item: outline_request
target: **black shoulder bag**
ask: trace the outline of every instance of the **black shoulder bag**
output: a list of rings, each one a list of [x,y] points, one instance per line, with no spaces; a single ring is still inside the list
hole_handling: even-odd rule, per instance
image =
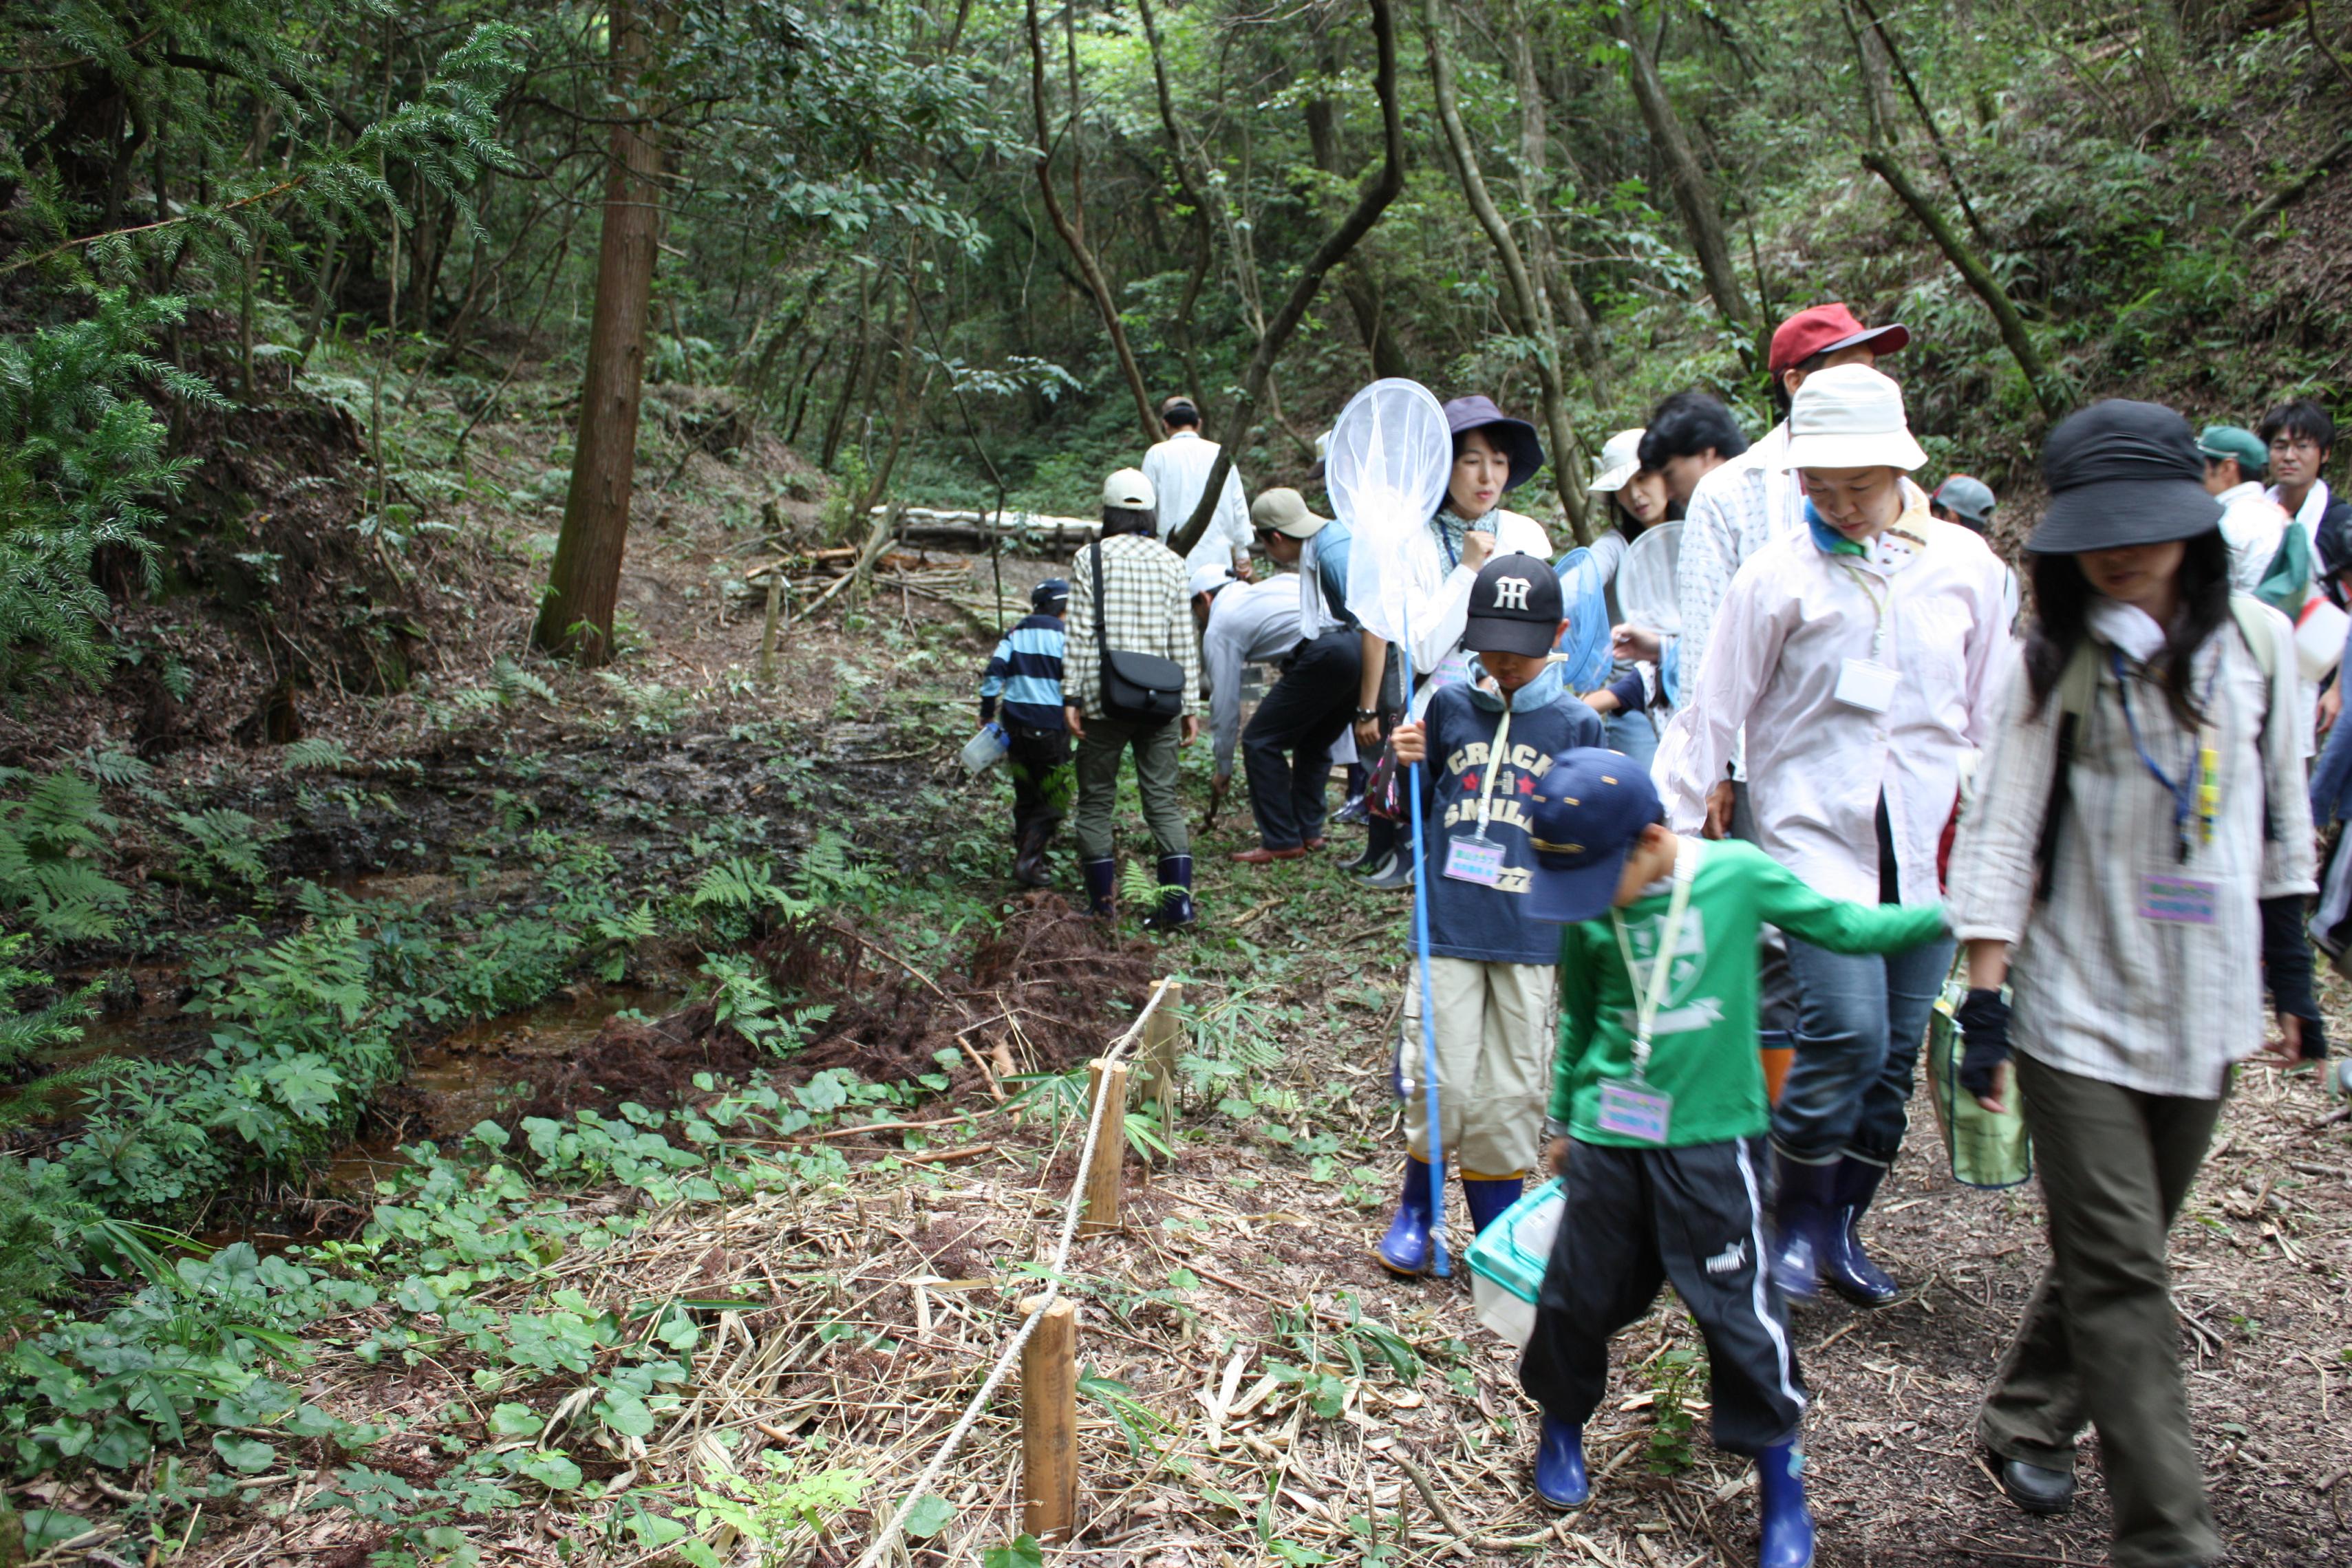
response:
[[[1091,559],[1094,610],[1101,663],[1101,699],[1106,715],[1116,721],[1159,727],[1180,716],[1183,704],[1184,670],[1179,663],[1158,655],[1111,649],[1108,643],[1105,580],[1101,556],[1107,539],[1096,542]]]

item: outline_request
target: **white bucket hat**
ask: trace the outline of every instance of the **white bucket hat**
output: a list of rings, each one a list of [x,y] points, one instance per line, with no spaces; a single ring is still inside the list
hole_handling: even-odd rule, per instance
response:
[[[1596,495],[1618,492],[1639,470],[1639,446],[1645,429],[1637,427],[1619,432],[1607,441],[1598,459],[1596,476],[1588,486],[1588,491]]]
[[[1783,467],[1836,469],[1886,466],[1911,472],[1926,465],[1927,455],[1909,433],[1900,387],[1895,381],[1871,367],[1847,363],[1811,374],[1794,394],[1788,423],[1790,435]]]

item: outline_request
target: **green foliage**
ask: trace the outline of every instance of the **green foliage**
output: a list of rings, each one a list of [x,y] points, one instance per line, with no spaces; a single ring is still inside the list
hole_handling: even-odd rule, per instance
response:
[[[0,801],[0,905],[26,922],[41,936],[55,940],[97,940],[114,935],[130,891],[100,872],[95,862],[107,850],[107,839],[121,824],[103,810],[99,788],[75,772],[60,769],[39,777],[21,799]]]
[[[186,840],[179,856],[180,873],[197,886],[215,890],[236,885],[257,899],[267,894],[271,873],[262,854],[269,844],[286,836],[282,824],[260,822],[247,813],[226,808],[213,808],[203,811],[172,811],[168,820],[181,830]]]
[[[178,298],[135,299],[120,287],[94,291],[87,318],[0,338],[0,685],[16,686],[50,664],[85,681],[96,681],[110,663],[100,634],[108,612],[107,597],[91,579],[92,561],[101,548],[120,548],[140,561],[151,586],[156,581],[154,531],[163,517],[159,506],[182,491],[192,462],[166,455],[168,428],[141,394],[148,389],[198,404],[222,402],[205,382],[147,354],[156,333],[181,321],[185,309]]]
[[[1652,1394],[1651,1406],[1652,1425],[1647,1441],[1646,1464],[1654,1474],[1673,1476],[1689,1469],[1694,1461],[1692,1437],[1694,1418],[1686,1405],[1695,1391],[1703,1387],[1706,1372],[1701,1354],[1681,1346],[1669,1346],[1657,1354],[1646,1368]]]

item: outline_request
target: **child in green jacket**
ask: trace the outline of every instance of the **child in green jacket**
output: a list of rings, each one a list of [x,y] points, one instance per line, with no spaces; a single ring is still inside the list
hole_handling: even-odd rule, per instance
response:
[[[1589,1498],[1580,1429],[1604,1393],[1609,1337],[1646,1312],[1662,1282],[1671,1281],[1701,1329],[1708,1349],[1715,1441],[1759,1460],[1763,1568],[1801,1568],[1812,1559],[1812,1529],[1801,1482],[1800,1424],[1806,1398],[1778,1293],[1768,1276],[1762,1177],[1769,1109],[1757,1041],[1756,934],[1767,923],[1834,952],[1896,952],[1945,934],[1941,906],[1867,906],[1822,897],[1756,848],[1736,841],[1701,841],[1671,833],[1649,777],[1622,753],[1582,748],[1560,754],[1533,798],[1534,915],[1561,925],[1559,1047],[1545,1134],[1549,1163],[1565,1179],[1566,1203],[1521,1368],[1522,1385],[1545,1412],[1534,1477],[1539,1496],[1559,1508],[1580,1507]]]

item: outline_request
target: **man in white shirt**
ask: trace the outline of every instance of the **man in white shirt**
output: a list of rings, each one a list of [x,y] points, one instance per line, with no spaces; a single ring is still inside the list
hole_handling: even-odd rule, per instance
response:
[[[2311,539],[2295,524],[2286,509],[2266,494],[2268,448],[2253,433],[2238,426],[2217,424],[2205,426],[2196,444],[2206,465],[2205,487],[2223,507],[2221,528],[2230,550],[2231,591],[2259,596],[2294,620],[2306,597],[2311,579]],[[2289,538],[2289,528],[2295,528],[2297,538]]]
[[[2352,574],[2352,503],[2335,497],[2323,476],[2331,457],[2336,431],[2331,416],[2312,399],[2297,398],[2275,406],[2264,415],[2256,432],[2267,447],[2272,484],[2266,495],[2294,517],[2312,543],[2321,585],[2339,605],[2346,602],[2345,583],[2337,579]]]
[[[1201,436],[1201,416],[1191,398],[1179,394],[1164,401],[1160,413],[1169,437],[1150,448],[1140,465],[1158,499],[1158,534],[1164,543],[1189,522],[1204,491],[1222,448]],[[1244,581],[1252,576],[1248,558],[1253,531],[1238,472],[1229,467],[1217,506],[1209,525],[1186,558],[1187,571],[1208,566],[1223,567]]]

